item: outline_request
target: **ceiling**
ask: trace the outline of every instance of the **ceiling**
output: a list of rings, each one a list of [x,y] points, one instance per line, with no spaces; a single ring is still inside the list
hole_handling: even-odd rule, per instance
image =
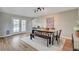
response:
[[[45,6],[44,11],[39,11],[38,13],[34,13],[34,9],[36,9],[36,7],[0,7],[0,12],[3,12],[13,14],[24,16],[31,17],[36,17],[48,15],[56,13],[65,11],[73,9],[77,8],[75,7],[46,7]]]

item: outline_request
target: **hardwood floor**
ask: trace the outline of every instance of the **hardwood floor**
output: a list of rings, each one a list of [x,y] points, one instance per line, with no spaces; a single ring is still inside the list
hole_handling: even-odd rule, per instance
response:
[[[21,40],[25,37],[29,35],[27,34],[20,34],[22,35],[18,35],[5,38],[0,38],[0,51],[36,51],[38,50],[34,48],[23,41]],[[72,45],[71,40],[67,39],[66,40],[64,46],[62,50],[63,51],[72,51]]]
[[[38,51],[36,49],[27,44],[23,41],[22,42],[21,37],[23,37],[23,33],[22,36],[18,35],[5,38],[0,39],[0,51]]]
[[[72,51],[73,50],[72,47],[72,41],[70,39],[66,39],[63,49],[63,51]]]

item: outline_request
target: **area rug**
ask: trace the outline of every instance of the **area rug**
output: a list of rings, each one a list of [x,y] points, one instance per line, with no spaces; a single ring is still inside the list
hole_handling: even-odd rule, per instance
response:
[[[26,37],[24,37],[20,40],[22,40],[26,43],[33,47],[39,51],[61,51],[63,48],[65,41],[66,40],[61,38],[60,41],[60,43],[58,45],[56,41],[54,41],[54,45],[49,45],[51,46],[47,47],[47,40],[39,37],[35,37],[32,41],[29,36]]]

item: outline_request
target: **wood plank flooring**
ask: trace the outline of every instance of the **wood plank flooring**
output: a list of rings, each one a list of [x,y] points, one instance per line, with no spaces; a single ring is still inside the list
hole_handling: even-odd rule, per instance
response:
[[[20,39],[21,36],[15,35],[17,36],[13,36],[5,38],[0,39],[0,51],[38,51],[36,49],[25,43],[25,42]]]
[[[22,40],[21,38],[28,36],[27,34],[20,34],[22,35],[18,35],[5,38],[0,38],[0,51],[36,51],[38,50],[34,48],[23,41]],[[71,40],[67,39],[66,40],[64,46],[62,50],[63,51],[72,51],[72,47]]]
[[[72,41],[70,39],[66,39],[64,46],[62,50],[65,51],[72,51],[73,50],[72,47]]]

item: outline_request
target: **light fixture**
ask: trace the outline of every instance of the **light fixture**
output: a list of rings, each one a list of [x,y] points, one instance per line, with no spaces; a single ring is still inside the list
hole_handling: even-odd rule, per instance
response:
[[[44,7],[39,7],[35,9],[34,12],[35,13],[40,12],[38,11],[43,11],[44,9]]]

